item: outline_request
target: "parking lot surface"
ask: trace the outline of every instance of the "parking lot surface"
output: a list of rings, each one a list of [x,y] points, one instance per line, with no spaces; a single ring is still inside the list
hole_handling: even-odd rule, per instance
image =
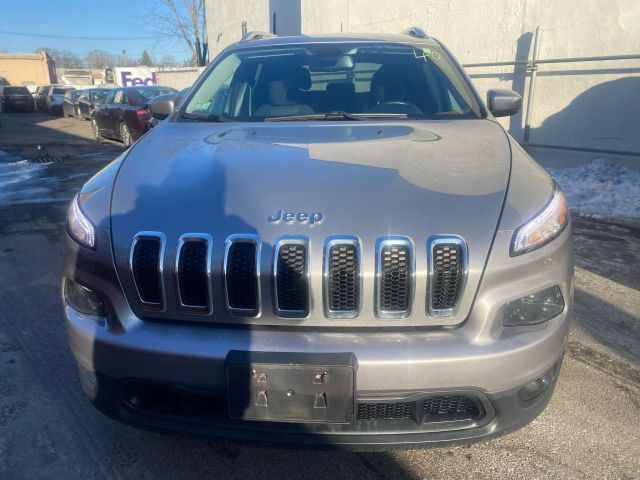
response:
[[[7,480],[34,478],[128,479],[273,478],[341,478],[374,479],[409,478],[594,478],[633,479],[640,476],[640,228],[601,223],[576,218],[573,223],[576,260],[576,281],[573,325],[557,389],[546,411],[529,426],[505,437],[468,446],[375,453],[347,453],[236,445],[201,437],[143,431],[114,422],[96,411],[82,395],[74,362],[67,346],[59,290],[63,249],[62,238],[66,205],[85,180],[124,150],[119,144],[93,142],[88,122],[36,114],[4,114],[0,131],[0,478]]]

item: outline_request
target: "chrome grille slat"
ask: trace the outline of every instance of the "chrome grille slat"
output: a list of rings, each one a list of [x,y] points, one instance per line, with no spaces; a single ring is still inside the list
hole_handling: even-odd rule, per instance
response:
[[[164,257],[166,242],[165,234],[159,232],[143,231],[135,235],[130,248],[129,259],[129,269],[134,286],[139,299],[145,309],[155,311],[163,311],[166,307],[166,302],[163,272]]]
[[[211,271],[213,239],[210,235],[198,233],[188,233],[180,237],[176,254],[176,264],[175,269],[179,306],[187,314],[207,314],[211,312],[213,303],[212,298]]]
[[[328,240],[325,245],[324,254],[324,300],[325,316],[329,318],[354,318],[358,316],[361,308],[361,295],[360,250],[358,238],[353,237],[336,237]]]
[[[415,270],[413,249],[410,240],[405,237],[385,237],[378,240],[376,250],[376,284],[375,297],[376,315],[380,318],[389,319],[394,318],[406,318],[410,316],[412,310],[415,284],[414,280]]]
[[[429,261],[429,282],[427,303],[429,316],[442,317],[454,315],[464,288],[468,271],[467,267],[468,261],[466,244],[461,238],[453,236],[435,236],[429,238],[427,242],[427,252]]]
[[[302,318],[307,316],[310,311],[309,253],[308,240],[303,237],[289,237],[280,239],[274,248],[273,277],[274,305],[276,314],[281,317],[290,318]]]
[[[252,235],[240,235],[231,235],[226,241],[223,265],[225,300],[226,309],[232,316],[242,316],[255,317],[260,315],[261,307],[260,274],[261,244],[259,237]]]

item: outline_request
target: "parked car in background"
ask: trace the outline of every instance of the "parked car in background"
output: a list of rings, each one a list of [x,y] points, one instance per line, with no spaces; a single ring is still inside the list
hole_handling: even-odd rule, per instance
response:
[[[37,87],[34,96],[33,94],[35,110],[41,112],[46,111],[46,104],[45,99],[52,85],[43,85]]]
[[[76,110],[77,114],[77,118],[88,120],[96,107],[104,103],[108,96],[113,93],[113,89],[109,88],[93,88],[84,90],[77,100]]]
[[[81,90],[73,89],[66,92],[63,98],[62,105],[62,112],[64,117],[71,117],[78,118],[77,106],[77,102],[82,92]]]
[[[139,86],[114,90],[105,102],[94,110],[91,120],[93,132],[96,140],[100,140],[103,136],[122,141],[127,148],[136,141],[150,128],[151,115],[148,108],[149,101],[160,95],[171,94],[176,95],[178,91],[170,87],[152,86]]]
[[[52,85],[48,92],[47,96],[45,98],[46,110],[50,115],[54,115],[58,114],[62,115],[62,104],[65,93],[70,90],[76,89],[73,87],[61,85]]]
[[[23,111],[34,112],[35,108],[32,95],[26,87],[14,86],[5,86],[2,92],[2,110],[6,112]]]

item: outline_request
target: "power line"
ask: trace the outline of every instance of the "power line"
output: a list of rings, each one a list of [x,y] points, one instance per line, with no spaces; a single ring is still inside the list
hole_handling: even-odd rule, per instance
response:
[[[72,40],[84,40],[107,41],[116,41],[139,40],[149,40],[156,39],[156,37],[92,37],[74,36],[58,35],[42,34],[18,32],[0,30],[0,34],[4,34],[17,36],[21,36],[43,38],[55,39]]]

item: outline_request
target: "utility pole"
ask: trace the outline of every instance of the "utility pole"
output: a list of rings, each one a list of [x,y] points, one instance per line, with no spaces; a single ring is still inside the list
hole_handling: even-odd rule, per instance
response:
[[[124,48],[122,51],[122,62],[124,67],[126,67],[126,51]]]

